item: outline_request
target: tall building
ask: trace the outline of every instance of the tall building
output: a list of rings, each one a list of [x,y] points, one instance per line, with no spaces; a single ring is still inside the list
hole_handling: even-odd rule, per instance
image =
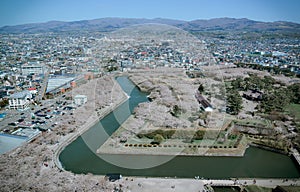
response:
[[[10,109],[22,110],[27,109],[30,103],[30,99],[32,98],[31,92],[27,90],[23,90],[25,91],[15,93],[11,95],[10,94],[9,101],[9,105]]]

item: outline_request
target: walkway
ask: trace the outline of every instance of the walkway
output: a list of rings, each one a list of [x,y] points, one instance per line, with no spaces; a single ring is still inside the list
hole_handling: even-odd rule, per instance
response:
[[[200,180],[204,182],[204,184],[205,184],[213,186],[229,186],[254,185],[254,184],[259,186],[273,188],[279,185],[282,186],[292,186],[290,185],[300,186],[300,180],[298,179],[234,179],[232,180]]]
[[[298,151],[296,149],[292,148],[291,151],[293,155],[300,166],[300,155]]]
[[[171,192],[207,192],[207,191],[202,180],[188,179],[162,178],[142,178],[130,177],[126,177],[114,183],[118,185],[121,184],[125,190],[125,191],[138,192],[152,192],[156,191]]]
[[[274,188],[279,185],[282,186],[292,186],[290,185],[300,186],[300,179],[243,179],[221,180],[190,179],[168,178],[152,178],[130,177],[124,177],[112,184],[116,186],[123,186],[120,188],[133,192],[138,192],[142,191],[147,192],[159,191],[170,192],[187,192],[185,191],[194,192],[210,192],[209,188],[211,188],[206,185],[213,186],[238,186],[257,185],[263,187]]]

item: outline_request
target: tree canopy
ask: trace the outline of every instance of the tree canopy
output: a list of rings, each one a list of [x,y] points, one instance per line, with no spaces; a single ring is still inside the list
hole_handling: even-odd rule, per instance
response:
[[[293,103],[300,104],[300,83],[295,83],[297,84],[293,84],[289,86],[288,85],[288,90],[292,92],[293,95],[292,96],[291,100]]]
[[[268,92],[264,94],[262,100],[260,104],[261,111],[269,113],[269,112],[276,111],[282,112],[288,104],[290,104],[291,101],[293,96],[292,92],[287,89],[287,88],[282,87],[278,89],[276,89],[273,91]]]
[[[243,107],[243,103],[242,98],[239,93],[236,89],[227,89],[227,112],[231,113],[229,114],[237,115]]]
[[[238,103],[241,102],[237,92],[240,91],[254,90],[259,91],[263,93],[261,102],[258,107],[260,111],[264,112],[269,113],[274,111],[283,112],[287,105],[291,103],[291,102],[296,103],[300,103],[300,83],[290,85],[290,86],[286,87],[277,82],[273,77],[269,76],[260,77],[255,74],[250,74],[249,77],[243,78],[239,77],[232,81],[227,93],[228,111],[234,114],[237,114],[240,108]],[[277,84],[277,86],[274,85]]]

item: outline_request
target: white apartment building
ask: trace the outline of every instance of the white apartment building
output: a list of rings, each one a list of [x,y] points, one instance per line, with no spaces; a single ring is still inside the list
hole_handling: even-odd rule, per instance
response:
[[[30,91],[26,90],[24,91],[15,93],[11,95],[10,94],[9,101],[9,105],[10,109],[22,110],[27,109],[30,103],[30,99],[32,98]]]

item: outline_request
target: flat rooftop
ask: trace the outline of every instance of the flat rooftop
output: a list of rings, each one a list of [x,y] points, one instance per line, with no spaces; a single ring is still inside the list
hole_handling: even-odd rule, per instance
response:
[[[26,96],[30,96],[31,95],[29,91],[27,90],[23,90],[25,91],[17,92],[15,93],[10,96],[10,98],[15,99],[24,99]]]
[[[21,128],[19,128],[19,129],[13,132],[12,134],[15,135],[26,137],[29,139],[30,139],[39,134],[41,132],[37,129]]]
[[[47,88],[46,93],[53,91],[56,89],[61,87],[67,84],[76,79],[76,77],[56,77],[52,78],[49,78]]]
[[[5,134],[0,134],[0,154],[3,154],[18,147],[24,143],[29,138],[25,137],[17,136]]]

